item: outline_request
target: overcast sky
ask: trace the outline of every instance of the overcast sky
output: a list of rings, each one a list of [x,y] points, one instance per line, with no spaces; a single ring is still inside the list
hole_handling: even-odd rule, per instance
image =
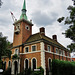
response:
[[[29,20],[32,19],[33,24],[34,24],[32,32],[33,34],[39,32],[39,28],[41,27],[45,27],[46,33],[47,36],[51,38],[52,38],[52,35],[56,34],[59,42],[66,47],[67,45],[71,43],[71,40],[67,38],[66,39],[64,35],[62,35],[62,32],[66,32],[64,31],[69,27],[66,25],[64,25],[64,23],[59,24],[57,21],[58,18],[64,16],[69,16],[69,10],[68,12],[67,8],[69,5],[73,5],[73,4],[72,0],[26,0],[27,15]],[[10,12],[11,11],[13,12],[17,20],[18,19],[19,19],[21,14],[21,10],[23,5],[24,0],[2,0],[3,4],[0,9],[0,32],[2,32],[4,36],[8,36],[8,40],[11,42],[13,42],[13,22]]]

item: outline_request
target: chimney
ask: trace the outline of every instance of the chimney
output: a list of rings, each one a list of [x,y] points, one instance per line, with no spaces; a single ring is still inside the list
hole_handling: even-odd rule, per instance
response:
[[[55,40],[57,43],[57,35],[54,35],[52,36],[53,40]]]
[[[40,34],[45,35],[45,29],[46,28],[42,27],[40,29]]]

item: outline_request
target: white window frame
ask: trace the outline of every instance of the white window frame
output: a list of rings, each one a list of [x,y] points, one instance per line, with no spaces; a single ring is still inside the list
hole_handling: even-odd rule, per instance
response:
[[[28,53],[29,51],[29,46],[26,46],[24,49],[24,53]],[[26,48],[28,47],[28,52],[26,52]]]
[[[51,51],[51,46],[49,46],[51,45],[47,45],[47,51],[52,52]],[[48,46],[50,47],[50,51],[48,50]]]
[[[62,51],[63,50],[59,49],[59,54],[61,55],[62,55]],[[60,53],[61,50],[61,54]]]
[[[37,51],[37,45],[32,45],[31,48],[32,53],[33,52]],[[32,51],[32,46],[36,46],[36,50],[34,51]]]
[[[17,48],[16,47],[15,51],[17,50],[17,53],[16,52],[13,54],[17,54],[18,55],[19,53],[19,49]]]
[[[63,56],[65,56],[65,51],[63,49]]]
[[[24,61],[24,69],[27,67],[25,66],[26,64],[25,62],[27,58],[28,62],[28,69],[29,67],[29,59],[27,57]]]
[[[55,50],[56,51],[56,48],[58,51],[58,53],[56,52],[57,53],[55,54],[59,54],[59,49],[57,48],[56,47]]]
[[[31,60],[31,69],[33,69],[33,64],[32,60],[35,59],[36,59],[36,70],[37,68],[37,60],[34,56]]]

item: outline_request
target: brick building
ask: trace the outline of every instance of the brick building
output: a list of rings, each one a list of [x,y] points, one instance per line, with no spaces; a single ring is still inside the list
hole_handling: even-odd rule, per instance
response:
[[[51,65],[52,59],[57,59],[67,61],[65,60],[70,61],[71,61],[70,54],[68,50],[62,45],[58,42],[57,37],[57,35],[53,35],[52,38],[52,40],[50,37],[46,36],[45,32],[45,28],[43,27],[40,28],[38,33],[34,34],[32,34],[32,26],[33,26],[32,22],[27,19],[26,13],[26,9],[25,0],[24,1],[23,7],[22,9],[22,13],[19,20],[17,21],[15,21],[14,25],[13,23],[14,27],[14,34],[13,41],[13,45],[11,49],[12,52],[11,59],[10,61],[8,58],[4,59],[4,62],[6,65],[5,69],[6,68],[9,66],[11,66],[12,70],[11,71],[12,74],[20,73],[21,72],[25,69],[31,67],[31,69],[35,69],[41,66],[43,67],[44,71],[44,75],[49,75],[51,70]],[[17,54],[19,58],[17,59],[12,59],[13,55],[14,55]]]

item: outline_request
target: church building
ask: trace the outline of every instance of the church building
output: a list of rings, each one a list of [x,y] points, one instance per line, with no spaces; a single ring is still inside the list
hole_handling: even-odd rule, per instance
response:
[[[51,65],[52,59],[55,59],[67,61],[71,61],[71,59],[70,55],[69,50],[64,47],[64,46],[59,43],[57,39],[57,35],[52,35],[52,40],[50,37],[46,36],[45,29],[44,27],[39,28],[39,32],[38,32],[34,34],[32,34],[32,28],[34,25],[33,26],[32,21],[29,21],[26,14],[26,5],[25,0],[24,1],[23,7],[22,9],[22,13],[19,20],[15,21],[13,25],[14,25],[14,32],[13,41],[13,45],[10,50],[12,51],[11,59],[6,58],[5,60],[4,58],[4,63],[6,63],[6,69],[9,65],[11,68],[11,72],[12,74],[16,74],[21,72],[26,69],[28,69],[30,66],[32,70],[33,68],[33,70],[39,68],[37,67],[42,67],[44,70],[44,75],[50,75],[51,71]],[[16,55],[18,56],[18,59],[13,59],[13,56]]]

